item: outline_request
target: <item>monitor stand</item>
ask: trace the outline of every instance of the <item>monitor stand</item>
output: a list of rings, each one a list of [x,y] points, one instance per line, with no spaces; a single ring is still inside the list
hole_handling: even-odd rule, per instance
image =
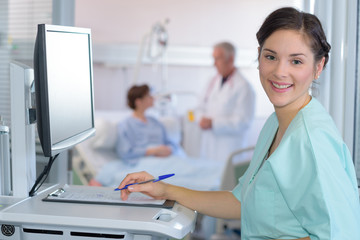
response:
[[[12,187],[12,196],[21,198],[28,197],[30,190],[36,179],[36,164],[35,141],[35,117],[34,98],[32,98],[34,74],[33,69],[26,65],[16,62],[10,62],[10,68],[11,116],[10,130],[11,148],[12,176],[11,175]]]

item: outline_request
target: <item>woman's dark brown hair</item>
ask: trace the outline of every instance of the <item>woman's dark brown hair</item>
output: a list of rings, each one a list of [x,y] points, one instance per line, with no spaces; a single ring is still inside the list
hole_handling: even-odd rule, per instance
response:
[[[132,87],[128,90],[127,97],[127,102],[129,107],[134,110],[136,109],[136,107],[135,103],[136,99],[140,99],[147,95],[150,91],[150,89],[148,85],[144,84],[145,85],[140,85],[138,86],[136,85]]]
[[[326,37],[321,24],[318,18],[314,15],[307,13],[301,12],[293,8],[289,7],[284,7],[286,8],[281,8],[273,12],[267,17],[262,25],[256,35],[260,48],[259,55],[267,38],[273,33],[278,30],[296,30],[302,32],[307,36],[310,41],[310,46],[314,56],[315,63],[325,57],[324,68],[329,58],[329,52],[331,48],[330,44],[327,42]]]

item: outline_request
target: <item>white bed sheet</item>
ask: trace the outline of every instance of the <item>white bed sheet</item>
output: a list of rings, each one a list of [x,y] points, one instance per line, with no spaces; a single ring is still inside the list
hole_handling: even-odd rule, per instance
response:
[[[166,182],[177,185],[197,190],[217,190],[219,189],[225,166],[225,163],[196,158],[172,156],[166,158],[152,157],[144,157],[138,160],[136,164],[128,164],[118,158],[114,150],[95,149],[91,147],[91,142],[84,142],[75,147],[80,159],[82,159],[82,164],[88,165],[87,167],[91,169],[91,176],[93,177],[105,186],[113,187],[117,187],[121,181],[128,173],[142,171],[146,171],[155,176],[157,176],[171,173],[175,173],[175,176],[166,180]]]
[[[226,163],[219,163],[197,158],[173,156],[167,158],[145,157],[138,161],[138,164],[132,165],[127,164],[119,159],[115,151],[116,131],[117,123],[132,114],[130,110],[116,111],[108,111],[96,111],[95,116],[96,136],[79,144],[75,148],[75,153],[73,159],[73,169],[79,176],[83,184],[87,184],[92,179],[97,178],[106,186],[117,187],[120,182],[128,173],[140,171],[146,171],[155,176],[171,173],[175,173],[175,176],[166,180],[166,182],[198,190],[215,190],[219,189],[224,169]],[[164,125],[170,138],[174,141],[180,143],[182,134],[181,125],[181,118],[170,117],[159,117],[159,119]]]
[[[222,167],[217,164],[212,162],[200,161],[193,159],[175,156],[171,156],[166,158],[146,157],[139,159],[138,164],[132,165],[125,164],[120,160],[112,161],[102,167],[96,179],[106,186],[117,187],[127,173],[132,172],[147,171],[155,177],[166,174],[175,173],[176,176],[163,180],[169,183],[197,190],[216,190],[219,188],[222,172]]]

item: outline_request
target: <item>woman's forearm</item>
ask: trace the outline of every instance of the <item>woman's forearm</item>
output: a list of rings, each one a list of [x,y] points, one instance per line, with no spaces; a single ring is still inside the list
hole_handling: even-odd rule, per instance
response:
[[[171,185],[167,185],[167,199],[174,200],[183,205],[200,213],[214,217],[220,218],[231,219],[240,219],[241,207],[240,203],[231,192],[225,191],[197,191],[188,189],[181,187]]]
[[[291,240],[311,240],[310,237],[304,237],[306,238],[294,239],[288,239]],[[280,239],[274,239],[277,240],[282,240]]]

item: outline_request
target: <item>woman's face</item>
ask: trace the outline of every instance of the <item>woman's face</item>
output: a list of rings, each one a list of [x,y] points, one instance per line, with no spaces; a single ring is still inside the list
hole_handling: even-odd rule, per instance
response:
[[[309,97],[308,91],[312,81],[320,75],[324,62],[324,58],[317,64],[314,63],[314,55],[311,50],[308,39],[300,32],[292,30],[277,30],[266,39],[259,55],[259,74],[262,85],[269,99],[276,109],[281,108],[300,109]]]

